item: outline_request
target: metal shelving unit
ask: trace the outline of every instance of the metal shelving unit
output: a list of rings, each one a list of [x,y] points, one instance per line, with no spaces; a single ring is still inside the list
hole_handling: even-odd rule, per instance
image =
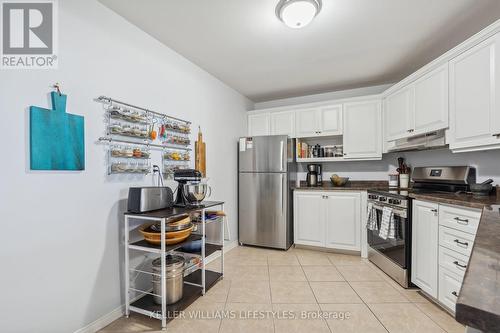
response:
[[[206,220],[205,215],[208,208],[220,207],[220,210],[224,211],[224,202],[204,202],[204,207],[171,208],[142,214],[125,213],[125,314],[128,318],[130,311],[140,313],[161,320],[161,329],[166,329],[167,322],[173,319],[174,315],[185,309],[214,285],[218,281],[224,277],[224,217],[212,220]],[[202,240],[201,251],[197,252],[184,252],[190,256],[196,256],[200,258],[199,264],[195,264],[185,268],[185,272],[183,298],[175,304],[166,305],[166,285],[165,272],[166,266],[165,257],[168,253],[177,252],[183,252],[181,248],[189,243]],[[165,241],[166,231],[166,218],[193,212],[199,212],[201,216],[201,221],[195,222],[198,227],[197,234],[193,233],[183,242],[173,245],[167,245]],[[160,222],[161,228],[161,237],[162,241],[160,245],[154,245],[142,240],[130,240],[132,220],[147,222]],[[130,250],[161,255],[161,275],[154,273],[130,267]],[[130,272],[160,276],[161,284],[161,295],[156,295],[150,290],[141,290],[130,285]],[[206,225],[215,223],[219,225],[220,244],[206,243]],[[206,270],[206,257],[220,250],[220,272]],[[142,294],[138,299],[131,301],[131,292]],[[154,296],[161,297],[161,305],[154,302]]]

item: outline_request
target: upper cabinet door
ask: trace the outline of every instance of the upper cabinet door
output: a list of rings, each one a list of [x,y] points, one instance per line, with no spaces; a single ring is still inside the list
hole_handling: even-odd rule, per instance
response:
[[[248,136],[263,136],[270,135],[270,117],[269,113],[265,113],[261,114],[254,114],[248,115]]]
[[[283,112],[277,112],[271,113],[270,117],[271,125],[271,135],[288,135],[290,138],[295,136],[295,111],[285,111]]]
[[[421,134],[441,129],[447,128],[448,126],[448,64],[446,64],[429,73],[418,80],[414,84],[415,95],[414,102],[414,126],[410,129],[415,130],[410,134],[414,135]]]
[[[450,127],[449,140],[451,149],[461,149],[500,144],[500,138],[495,135],[500,133],[500,38],[498,34],[493,36],[451,60],[449,64],[450,72]]]
[[[320,121],[319,116],[320,118],[319,112],[317,108],[307,109],[297,110],[295,114],[296,120],[296,129],[295,133],[297,137],[311,137],[319,135],[319,125]]]
[[[381,159],[382,155],[382,125],[381,100],[372,100],[370,101],[356,102],[344,104],[344,133],[343,137],[344,151],[344,158],[349,159]]]
[[[337,105],[333,105],[329,106],[321,107],[319,111],[320,114],[319,135],[323,136],[336,135],[341,135],[343,131],[342,130],[342,103]]]
[[[388,141],[394,140],[410,136],[413,124],[413,109],[414,89],[412,85],[408,87],[405,87],[394,93],[386,97],[385,103],[386,137]]]

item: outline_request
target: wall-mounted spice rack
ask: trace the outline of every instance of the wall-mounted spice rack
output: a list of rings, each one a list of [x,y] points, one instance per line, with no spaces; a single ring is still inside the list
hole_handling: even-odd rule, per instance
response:
[[[190,128],[191,122],[178,118],[170,116],[114,99],[104,96],[100,96],[96,100],[105,106],[106,136],[98,138],[98,140],[109,144],[108,157],[108,174],[148,174],[151,170],[151,150],[162,150],[162,163],[165,177],[170,178],[175,170],[189,167],[190,159]]]

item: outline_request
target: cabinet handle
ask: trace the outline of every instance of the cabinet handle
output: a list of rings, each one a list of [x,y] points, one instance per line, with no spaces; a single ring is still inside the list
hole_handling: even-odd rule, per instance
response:
[[[324,199],[328,199],[328,196],[326,195],[322,195],[323,200]]]
[[[457,217],[453,218],[457,221],[457,223],[464,225],[468,225],[469,220],[468,219],[464,219]]]
[[[455,264],[457,266],[465,269],[467,266],[465,265],[460,264],[458,261],[454,261],[453,264]]]
[[[437,213],[439,211],[436,209],[431,209],[431,212]]]
[[[458,298],[458,293],[455,291],[454,290],[451,294],[456,297]]]
[[[461,242],[460,240],[456,239],[453,241],[459,245],[462,245],[468,247],[468,242]]]
[[[500,137],[500,133],[496,133],[498,134],[492,134],[492,136],[499,137]]]

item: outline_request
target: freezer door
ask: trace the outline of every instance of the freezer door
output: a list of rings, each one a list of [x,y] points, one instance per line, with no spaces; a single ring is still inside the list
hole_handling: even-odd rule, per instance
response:
[[[276,136],[263,136],[240,138],[239,145],[239,172],[286,172],[288,159],[287,157],[288,147],[288,136],[278,135]]]
[[[239,173],[239,242],[244,244],[286,249],[291,245],[290,232],[290,224],[288,210],[288,199],[287,178],[285,173]]]

